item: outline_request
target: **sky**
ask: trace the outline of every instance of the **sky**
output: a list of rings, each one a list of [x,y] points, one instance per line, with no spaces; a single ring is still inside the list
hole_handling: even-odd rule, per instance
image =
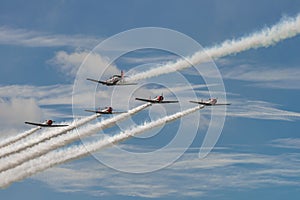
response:
[[[284,1],[261,0],[245,1],[232,0],[188,1],[98,1],[94,0],[80,1],[57,0],[49,1],[10,1],[2,0],[0,4],[0,56],[1,60],[0,75],[0,149],[4,141],[26,134],[30,134],[11,146],[17,153],[6,158],[2,156],[9,148],[4,147],[0,156],[0,171],[5,164],[46,149],[50,147],[52,151],[24,161],[23,165],[12,167],[11,176],[16,176],[36,167],[50,165],[0,189],[0,199],[97,199],[101,198],[114,199],[260,199],[296,199],[299,195],[300,171],[299,167],[300,155],[300,118],[299,93],[300,85],[299,50],[300,35],[280,40],[272,40],[273,44],[243,50],[216,56],[212,52],[217,48],[223,49],[224,41],[238,41],[296,17],[300,14],[300,2],[290,0]],[[163,93],[166,100],[179,100],[180,104],[166,105],[153,105],[129,117],[125,117],[114,125],[102,130],[100,124],[107,119],[115,119],[113,115],[89,118],[87,123],[79,128],[54,138],[63,129],[51,129],[34,130],[23,121],[40,122],[50,118],[61,124],[71,124],[73,120],[91,116],[83,109],[94,109],[111,105],[116,111],[126,111],[143,104],[134,100],[135,97],[153,97]],[[123,70],[128,77],[157,68],[156,72],[161,74],[163,66],[174,66],[177,60],[193,61],[193,56],[198,50],[207,52],[211,58],[185,69],[137,80],[137,86],[106,87],[86,80],[86,78],[105,79]],[[215,108],[205,107],[167,124],[162,118],[197,106],[187,101],[205,99],[216,97],[221,102],[230,102],[231,106]],[[199,149],[210,135],[208,130],[216,131],[221,128],[211,152],[204,158],[199,158]],[[135,131],[137,136],[120,139],[120,143],[107,147],[100,141],[110,141],[110,136]],[[37,146],[18,152],[16,148],[50,135],[52,139],[40,141]],[[60,140],[65,141],[68,135],[81,135],[83,139],[55,148]],[[160,122],[164,125],[145,130],[151,121]],[[143,39],[150,45],[133,50]],[[90,155],[83,154],[95,145],[100,147]],[[155,31],[163,31],[162,40],[156,40]],[[74,156],[69,162],[59,161]],[[0,173],[0,178],[5,177],[5,171]],[[119,55],[114,61],[110,55]],[[91,131],[96,126],[100,127],[97,131]],[[142,34],[136,34],[140,29]]]

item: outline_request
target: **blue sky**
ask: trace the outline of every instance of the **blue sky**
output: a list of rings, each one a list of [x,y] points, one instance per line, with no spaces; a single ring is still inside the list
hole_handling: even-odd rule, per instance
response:
[[[253,49],[214,60],[222,75],[227,95],[227,100],[233,104],[228,107],[226,121],[221,135],[212,153],[204,160],[198,159],[198,153],[210,120],[210,108],[201,110],[201,117],[197,114],[193,114],[183,119],[145,133],[146,137],[135,138],[121,143],[119,148],[134,152],[150,152],[169,143],[176,135],[176,131],[182,121],[186,134],[192,133],[193,121],[196,117],[200,119],[194,140],[182,157],[165,168],[149,173],[136,174],[120,172],[100,163],[92,157],[87,157],[51,168],[0,191],[0,197],[4,199],[41,199],[97,199],[101,198],[112,199],[175,199],[251,199],[255,198],[274,199],[296,199],[299,195],[299,162],[300,154],[299,119],[300,115],[299,96],[300,75],[298,54],[300,37],[296,36],[266,48]],[[2,129],[0,133],[1,140],[29,129],[23,122],[27,120],[36,121],[52,118],[59,122],[72,120],[72,90],[77,70],[89,52],[100,42],[116,34],[130,29],[144,27],[161,27],[175,30],[187,35],[207,49],[224,41],[247,36],[266,27],[270,27],[286,17],[294,17],[300,13],[300,1],[274,1],[270,0],[245,2],[236,0],[224,1],[88,1],[0,1],[0,56],[1,60],[0,75],[0,124]],[[106,71],[104,78],[123,70],[143,70],[151,64],[158,65],[178,59],[173,53],[153,49],[146,49],[125,54]],[[162,87],[153,85],[138,89],[134,95],[155,96],[163,91],[166,98],[172,99],[178,97],[188,101],[192,92],[184,87],[174,74],[169,74],[141,81],[142,85],[154,81],[170,86],[177,91],[174,96]],[[168,105],[164,107],[158,105],[142,112],[110,129],[103,131],[107,135],[114,134],[145,121],[154,120],[165,114],[172,114],[180,109],[176,106]],[[123,102],[128,91],[124,89],[117,89],[116,93],[107,88],[90,83],[91,89],[96,90],[95,102],[97,107],[112,102],[117,110],[125,110],[139,104],[129,97],[130,103],[124,106]],[[148,169],[148,164],[117,154],[115,148],[108,148],[95,154],[129,171],[133,168],[140,169]],[[193,71],[183,70],[181,74],[193,84],[193,90],[199,99],[209,97],[202,77],[193,76]],[[96,55],[90,57],[95,78],[103,70],[98,63],[104,65],[109,62],[103,57]],[[162,160],[178,154],[182,149],[175,148],[161,155]],[[80,108],[87,106],[91,108],[89,96],[83,95],[79,100]],[[189,104],[184,104],[183,109],[193,106]],[[92,137],[87,141],[96,139]]]

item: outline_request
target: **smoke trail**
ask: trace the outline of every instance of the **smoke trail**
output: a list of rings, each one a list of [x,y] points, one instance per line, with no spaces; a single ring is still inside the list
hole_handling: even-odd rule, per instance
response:
[[[64,146],[81,138],[88,136],[101,130],[113,126],[117,121],[121,121],[134,114],[150,106],[152,104],[147,103],[130,110],[127,112],[105,120],[96,124],[91,125],[84,129],[79,131],[79,133],[75,132],[75,131],[70,133],[61,135],[44,142],[38,144],[32,148],[30,148],[27,150],[1,159],[0,166],[0,172],[4,171],[17,166],[29,160],[33,159],[60,147]]]
[[[57,151],[51,152],[43,156],[25,163],[7,171],[0,173],[0,188],[8,187],[12,183],[23,179],[39,172],[47,169],[58,164],[60,164],[76,159],[89,155],[91,153],[112,145],[125,140],[133,136],[172,121],[192,113],[204,107],[202,106],[198,106],[193,108],[167,116],[152,122],[146,123],[129,130],[120,133],[114,136],[108,137],[105,139],[97,141],[84,145],[80,145]]]
[[[138,81],[138,80],[150,78],[156,76],[173,72],[187,68],[191,66],[190,62],[194,65],[209,61],[211,58],[215,59],[223,57],[232,54],[237,53],[248,50],[253,48],[268,47],[277,43],[281,41],[295,36],[300,33],[300,14],[296,18],[289,18],[282,21],[270,28],[263,29],[262,31],[254,33],[249,36],[245,37],[235,40],[229,40],[225,41],[220,45],[205,49],[203,51],[197,52],[193,55],[185,60],[179,60],[174,63],[169,63],[163,66],[155,68],[133,75],[126,79],[130,82]]]
[[[12,145],[0,151],[0,158],[22,151],[30,147],[32,147],[39,143],[46,141],[53,137],[56,137],[74,129],[77,127],[81,126],[97,118],[100,115],[91,115],[93,116],[86,117],[77,121],[78,122],[74,122],[70,125],[64,128],[60,128],[58,129],[45,132],[42,134],[28,141],[27,141],[16,143],[16,145]]]
[[[14,143],[24,138],[25,138],[30,135],[34,133],[40,129],[40,127],[35,127],[37,128],[33,128],[23,133],[17,135],[13,137],[11,137],[7,139],[2,142],[1,141],[0,148],[1,148],[5,147]]]

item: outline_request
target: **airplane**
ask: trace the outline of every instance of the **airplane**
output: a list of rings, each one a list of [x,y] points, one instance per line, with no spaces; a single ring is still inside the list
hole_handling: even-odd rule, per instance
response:
[[[122,70],[120,75],[114,75],[110,77],[110,78],[105,81],[97,80],[89,78],[87,78],[87,80],[103,84],[104,85],[110,86],[117,85],[137,85],[137,83],[126,83],[124,77],[124,73]]]
[[[43,123],[39,123],[29,122],[25,122],[25,124],[33,125],[43,127],[65,127],[69,125],[58,125],[52,124],[56,121],[51,120],[47,120]]]
[[[149,99],[139,98],[135,98],[135,100],[144,101],[144,102],[157,103],[177,103],[180,101],[164,101],[164,99],[163,94],[160,95],[155,97],[151,99],[151,96]]]
[[[229,103],[225,103],[217,104],[217,98],[210,98],[206,101],[202,101],[204,100],[198,101],[190,101],[191,103],[195,103],[206,106],[212,106],[227,105],[232,105]]]
[[[97,110],[84,110],[88,112],[92,112],[98,114],[114,114],[127,113],[125,112],[113,112],[113,108],[111,107],[105,107],[104,109],[100,109],[100,108]]]

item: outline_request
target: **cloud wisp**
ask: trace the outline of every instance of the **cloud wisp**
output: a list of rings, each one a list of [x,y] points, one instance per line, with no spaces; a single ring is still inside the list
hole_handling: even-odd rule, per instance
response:
[[[251,82],[251,85],[258,86],[264,88],[290,89],[300,89],[299,85],[300,81],[300,71],[298,67],[281,67],[281,68],[258,66],[255,64],[250,65],[248,64],[243,64],[235,67],[231,67],[235,63],[231,63],[231,66],[221,67],[222,78],[227,79],[243,81]]]
[[[272,140],[269,145],[273,147],[281,148],[292,149],[300,149],[300,138],[281,138],[273,140]]]
[[[88,37],[81,35],[72,35],[74,36],[66,35],[58,35],[40,32],[23,29],[16,29],[8,27],[2,26],[0,29],[0,44],[13,45],[19,45],[29,47],[55,47],[64,46],[79,47],[83,47],[91,49],[92,48],[99,43],[102,39],[97,38],[93,37]]]
[[[1,129],[0,136],[3,137],[9,137],[18,133],[22,132],[23,129],[24,131],[24,121],[28,120],[29,119],[34,120],[41,119],[42,117],[42,111],[38,104],[38,103],[34,98],[30,97],[26,98],[16,97],[11,97],[11,98],[1,94],[1,90],[0,92],[0,111],[1,109],[0,116],[0,125]]]
[[[268,102],[262,101],[240,100],[239,101],[235,101],[231,107],[228,107],[227,113],[227,116],[234,117],[240,117],[256,119],[277,120],[282,120],[291,121],[295,119],[299,119],[300,115],[300,113],[291,111],[283,110],[275,107],[275,105]]]
[[[250,153],[240,153],[229,149],[221,152],[217,151],[212,152],[204,159],[199,159],[197,149],[187,151],[180,159],[168,167],[150,174],[139,174],[121,173],[91,160],[82,160],[61,166],[55,167],[33,177],[33,179],[46,183],[49,187],[61,192],[82,192],[88,195],[105,197],[114,194],[129,196],[153,198],[174,197],[179,197],[188,198],[204,196],[220,190],[244,189],[243,190],[274,186],[297,186],[299,179],[299,155],[288,154],[270,155]],[[130,163],[141,168],[147,168],[147,165],[135,159],[125,159],[120,155],[114,154],[114,152],[106,151],[107,156],[113,157],[125,166]],[[170,152],[165,152],[160,156],[168,157],[172,154],[176,154],[179,149],[170,149]],[[88,168],[83,166],[89,166]]]

